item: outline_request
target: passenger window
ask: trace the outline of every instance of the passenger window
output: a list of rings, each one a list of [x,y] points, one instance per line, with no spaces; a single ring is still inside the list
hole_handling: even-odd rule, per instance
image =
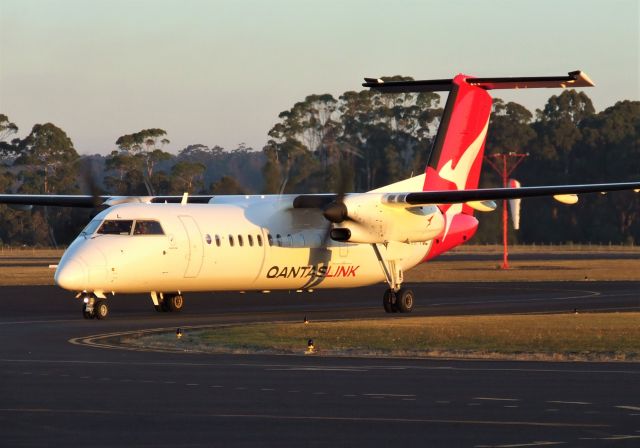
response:
[[[238,240],[239,246],[243,246],[243,239],[242,235],[238,235]]]
[[[134,235],[164,235],[163,230],[159,222],[155,221],[147,220],[137,220],[135,224],[134,231]]]
[[[252,235],[248,235],[248,241],[250,246],[252,247],[254,244]]]
[[[215,237],[216,246],[219,247],[221,246],[221,240],[219,236],[219,235],[216,234]]]
[[[267,234],[267,237],[269,246],[272,246],[273,244],[273,239],[271,235],[272,234]]]
[[[97,232],[99,234],[103,234],[130,235],[133,224],[133,220],[105,220],[101,227]]]
[[[257,235],[257,240],[258,246],[262,247],[263,245],[263,243],[261,235]]]
[[[229,243],[232,248],[234,245],[234,239],[232,235],[229,235]]]

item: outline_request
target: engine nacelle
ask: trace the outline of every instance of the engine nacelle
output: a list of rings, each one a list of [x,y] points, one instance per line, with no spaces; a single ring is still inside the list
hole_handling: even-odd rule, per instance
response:
[[[344,197],[345,220],[334,226],[331,232],[331,238],[337,241],[360,243],[383,243],[389,241],[395,241],[408,243],[429,241],[439,235],[444,227],[444,218],[440,210],[434,205],[429,205],[409,207],[405,204],[386,204],[381,202],[383,194],[363,194]]]

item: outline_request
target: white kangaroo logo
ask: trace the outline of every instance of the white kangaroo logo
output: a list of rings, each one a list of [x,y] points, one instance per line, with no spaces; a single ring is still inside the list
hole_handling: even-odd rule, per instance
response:
[[[455,184],[458,190],[462,190],[465,188],[470,171],[473,164],[478,156],[484,141],[488,128],[488,119],[483,128],[476,138],[463,153],[454,169],[453,166],[453,159],[448,161],[439,171],[439,175],[442,179],[447,180]],[[445,213],[445,231],[442,240],[444,241],[449,231],[453,216],[461,213],[463,205],[462,203],[451,204]]]

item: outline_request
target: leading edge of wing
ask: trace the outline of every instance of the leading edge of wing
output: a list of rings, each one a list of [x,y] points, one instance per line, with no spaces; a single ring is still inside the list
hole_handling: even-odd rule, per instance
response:
[[[482,201],[512,199],[547,196],[590,193],[601,193],[613,191],[632,190],[640,190],[640,181],[634,182],[598,184],[566,185],[558,186],[540,186],[513,188],[492,188],[468,190],[411,192],[405,193],[390,193],[385,195],[383,202],[390,203],[403,203],[411,205],[430,204],[443,204],[462,203],[472,201]]]
[[[35,194],[0,194],[0,204],[27,206],[51,206],[85,208],[96,208],[102,206],[110,206],[125,203],[179,203],[183,200],[183,196],[101,196],[95,197],[91,195],[57,195]],[[187,198],[187,203],[208,203],[213,196],[209,195],[194,195]]]

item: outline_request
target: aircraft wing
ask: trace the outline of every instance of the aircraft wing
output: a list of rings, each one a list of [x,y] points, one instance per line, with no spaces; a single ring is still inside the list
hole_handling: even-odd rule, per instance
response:
[[[640,190],[640,181],[634,182],[598,184],[566,185],[560,186],[538,186],[515,188],[493,188],[466,190],[453,190],[391,193],[384,193],[382,199],[383,203],[412,205],[431,204],[444,204],[463,203],[475,201],[486,201],[546,196],[567,195],[590,193],[600,193],[625,190]],[[293,204],[294,208],[322,208],[335,201],[338,195],[312,194],[308,195],[300,195],[295,198]]]
[[[22,206],[56,206],[86,208],[93,208],[103,206],[110,206],[122,203],[134,202],[141,203],[178,203],[182,201],[183,195],[157,196],[111,196],[103,195],[99,196],[85,195],[64,195],[0,194],[0,204],[4,204]],[[188,203],[208,203],[213,196],[211,195],[190,195],[186,198]]]

